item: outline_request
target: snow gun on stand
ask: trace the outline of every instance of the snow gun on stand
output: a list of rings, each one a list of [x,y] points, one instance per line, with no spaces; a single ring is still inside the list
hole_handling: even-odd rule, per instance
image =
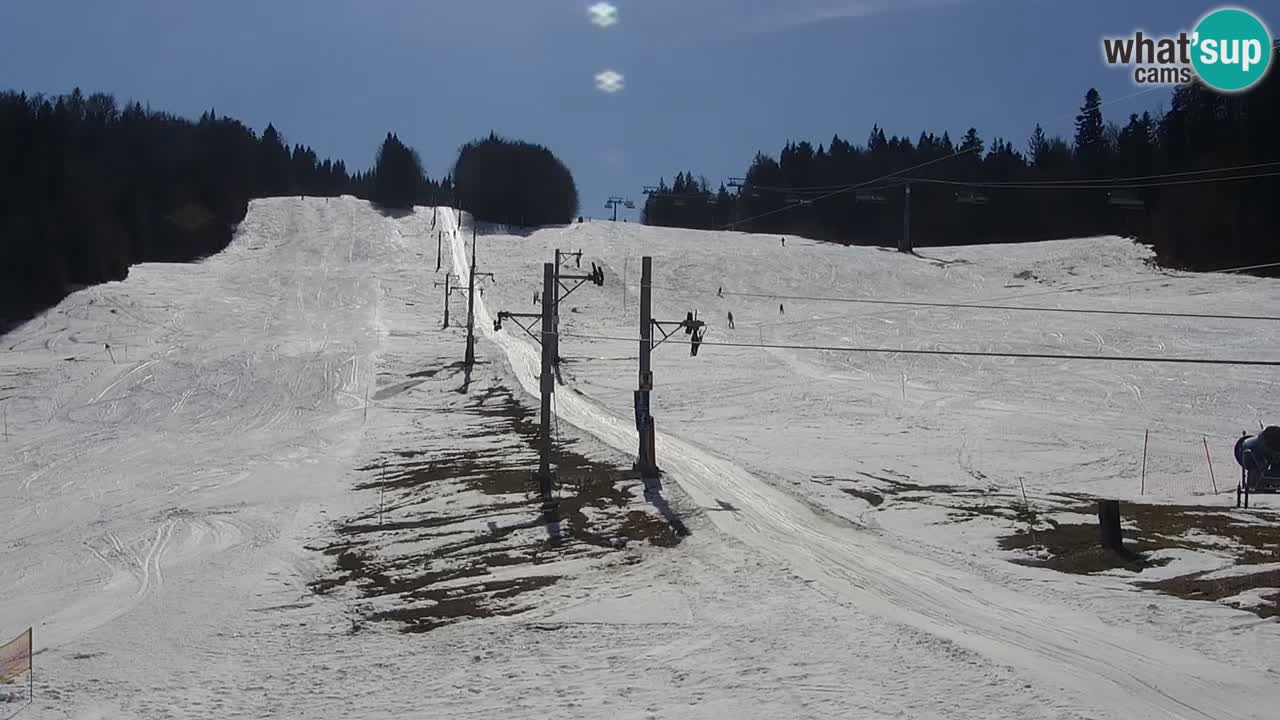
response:
[[[1237,507],[1249,507],[1249,495],[1254,494],[1273,494],[1280,493],[1280,426],[1269,426],[1264,428],[1256,435],[1250,436],[1243,432],[1233,448],[1234,456],[1241,468],[1241,478],[1236,492]]]

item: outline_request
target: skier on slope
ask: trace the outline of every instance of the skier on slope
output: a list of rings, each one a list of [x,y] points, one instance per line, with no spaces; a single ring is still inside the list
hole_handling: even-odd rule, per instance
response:
[[[727,313],[728,326],[731,330],[735,328],[734,322],[734,318],[731,311]]]
[[[1257,487],[1263,475],[1272,467],[1280,467],[1280,426],[1268,426],[1257,435],[1242,437],[1237,441],[1234,451],[1237,462],[1246,470],[1246,485],[1250,488]]]

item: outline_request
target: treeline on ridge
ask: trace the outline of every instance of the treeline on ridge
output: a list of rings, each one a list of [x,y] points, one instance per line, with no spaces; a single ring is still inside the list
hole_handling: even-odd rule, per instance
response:
[[[272,124],[259,136],[237,120],[208,111],[195,122],[133,102],[120,109],[112,95],[84,95],[78,90],[55,98],[7,91],[0,98],[0,321],[16,321],[58,301],[74,288],[124,278],[130,265],[146,261],[188,261],[216,253],[227,245],[251,198],[293,195],[333,196],[351,194],[377,201],[390,187],[371,173],[350,173],[342,161],[322,160],[309,146],[289,145]],[[450,191],[447,183],[434,183],[424,177],[412,178],[412,198],[421,202]]]
[[[290,145],[272,124],[259,135],[239,121],[210,111],[193,121],[131,102],[122,107],[108,94],[85,95],[78,89],[61,97],[0,92],[0,330],[59,301],[75,288],[125,278],[131,264],[148,261],[191,261],[225,249],[253,198],[297,195],[320,196],[355,195],[388,209],[456,203],[452,177],[434,181],[427,176],[417,152],[390,132],[380,145],[370,172],[350,172],[342,160],[321,159],[309,146]],[[532,224],[567,222],[577,207],[577,192],[568,170],[543,147],[491,138],[464,147],[458,162],[468,182],[466,200],[476,214],[495,221]]]
[[[568,223],[578,211],[579,199],[575,182],[568,168],[546,147],[526,142],[509,140],[491,132],[487,138],[468,143],[461,148],[453,172],[458,205],[482,221],[521,226],[536,226]]]
[[[788,141],[776,159],[758,152],[738,187],[711,189],[705,178],[681,171],[669,187],[664,180],[647,198],[641,221],[653,225],[704,228],[728,227],[750,232],[792,233],[835,242],[895,246],[903,234],[905,177],[918,179],[910,184],[910,234],[914,246],[1028,241],[1102,234],[1125,234],[1152,245],[1162,263],[1195,270],[1280,261],[1280,246],[1270,235],[1280,223],[1280,178],[1267,168],[1205,174],[1194,172],[1280,161],[1280,77],[1272,73],[1248,92],[1225,96],[1197,84],[1177,87],[1163,116],[1130,114],[1123,125],[1104,122],[1102,99],[1095,89],[1087,93],[1071,140],[1047,136],[1037,124],[1023,152],[1001,138],[987,145],[974,128],[955,141],[947,134],[922,133],[915,142],[874,127],[865,146],[854,145],[837,135],[827,145]],[[937,161],[859,190],[834,191],[932,162]],[[1114,182],[1112,178],[1149,178]]]

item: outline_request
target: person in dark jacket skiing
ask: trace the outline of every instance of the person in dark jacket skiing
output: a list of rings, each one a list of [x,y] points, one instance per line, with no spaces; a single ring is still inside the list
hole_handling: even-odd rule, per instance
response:
[[[728,312],[727,317],[728,322],[728,326],[731,330],[735,328],[734,322],[734,318],[732,312]]]

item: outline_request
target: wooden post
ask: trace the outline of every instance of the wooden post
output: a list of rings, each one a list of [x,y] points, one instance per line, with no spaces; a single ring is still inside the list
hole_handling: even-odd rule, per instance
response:
[[[903,227],[903,234],[900,240],[898,250],[904,253],[911,253],[913,250],[910,237],[910,209],[911,187],[908,182],[904,187],[904,204]]]
[[[1122,549],[1122,541],[1120,505],[1118,500],[1098,500],[1098,507],[1099,520],[1101,531],[1101,543],[1104,548],[1118,551]]]
[[[1145,470],[1147,458],[1149,435],[1149,429],[1144,432],[1144,442],[1140,486],[1140,494],[1145,494]]]
[[[1025,490],[1025,486],[1022,477],[1018,476],[1019,483],[1024,500],[1024,507],[1028,517],[1028,524],[1031,535],[1034,544],[1038,545],[1034,525],[1031,518],[1031,512],[1029,502]]]
[[[1236,498],[1236,508],[1242,507],[1242,499],[1243,501],[1243,507],[1247,509],[1249,506],[1249,489],[1247,483],[1247,469],[1242,467],[1241,472],[1241,479],[1237,487]]]
[[[1213,469],[1206,436],[1202,436],[1207,463],[1213,488],[1214,494],[1218,494],[1218,489],[1216,485],[1216,480]]]

